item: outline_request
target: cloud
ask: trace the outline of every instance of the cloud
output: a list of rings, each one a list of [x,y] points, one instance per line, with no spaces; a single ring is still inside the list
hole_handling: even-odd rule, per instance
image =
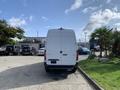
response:
[[[28,22],[32,22],[34,17],[33,15],[27,16],[26,16],[23,14],[21,14],[19,18],[26,20]]]
[[[32,21],[33,20],[33,16],[31,16],[33,15],[29,16],[29,21]]]
[[[89,22],[85,27],[84,30],[89,31],[93,30],[102,26],[107,25],[110,21],[115,20],[119,20],[120,18],[120,12],[117,11],[117,13],[115,10],[105,9],[106,10],[101,11],[103,10],[100,10],[91,14]]]
[[[108,4],[113,0],[106,0],[106,3]]]
[[[114,26],[115,29],[116,27],[119,32],[120,30],[120,23],[115,23]]]
[[[53,27],[49,25],[44,27],[47,28],[47,29]]]
[[[25,16],[24,14],[21,14],[20,18],[21,16],[21,18]]]
[[[117,12],[118,11],[118,7],[116,6],[112,9]]]
[[[120,31],[120,23],[115,23],[113,26],[113,28],[117,28],[118,31]]]
[[[120,26],[120,23],[115,23],[114,25],[116,26]]]
[[[10,25],[16,27],[17,26],[21,26],[26,25],[26,20],[24,19],[12,17],[12,18],[9,19],[8,22]]]
[[[44,16],[43,16],[40,18],[44,21],[48,21],[48,18]]]
[[[94,11],[99,7],[87,7],[89,8],[84,8],[82,12],[85,13],[89,12],[90,11]]]
[[[82,0],[75,0],[75,1],[71,6],[70,8],[65,10],[65,13],[67,13],[71,11],[73,11],[79,9],[82,5]]]

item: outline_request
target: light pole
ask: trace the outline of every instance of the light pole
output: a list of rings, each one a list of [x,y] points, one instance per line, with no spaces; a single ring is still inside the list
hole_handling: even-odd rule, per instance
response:
[[[78,49],[80,46],[81,41],[79,37],[78,44]]]
[[[85,36],[85,45],[87,48],[87,40],[86,42],[87,31],[84,32]]]

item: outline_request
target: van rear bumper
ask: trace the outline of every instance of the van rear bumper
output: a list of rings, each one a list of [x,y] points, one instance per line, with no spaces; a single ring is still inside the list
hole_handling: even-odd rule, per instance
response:
[[[52,69],[58,69],[62,70],[60,69],[64,70],[68,70],[71,69],[69,70],[76,68],[78,64],[77,62],[75,65],[47,65],[46,62],[44,62],[45,68]]]

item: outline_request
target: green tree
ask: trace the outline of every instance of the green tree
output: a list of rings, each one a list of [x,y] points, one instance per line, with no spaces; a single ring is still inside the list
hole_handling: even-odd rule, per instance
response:
[[[107,50],[108,50],[110,46],[111,36],[111,32],[108,28],[104,27],[102,27],[97,29],[91,34],[91,38],[93,38],[97,41],[99,46],[100,46],[100,57],[102,57],[102,51],[105,50],[105,56],[107,56]]]
[[[113,44],[112,45],[112,53],[116,56],[120,56],[120,31],[114,31],[113,33],[112,40]]]
[[[11,44],[13,42],[14,44],[14,41],[15,43],[14,38],[22,39],[24,36],[24,30],[22,28],[18,27],[13,27],[8,24],[5,20],[0,20],[0,46],[7,44]]]

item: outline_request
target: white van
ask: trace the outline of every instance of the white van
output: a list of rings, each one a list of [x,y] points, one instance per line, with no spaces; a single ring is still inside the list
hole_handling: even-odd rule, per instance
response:
[[[68,71],[75,72],[77,68],[77,59],[78,61],[77,48],[76,39],[74,31],[70,29],[65,29],[61,28],[59,29],[53,29],[48,31],[46,43],[45,48],[45,58],[44,63],[46,72],[48,72],[52,69],[64,69]]]

